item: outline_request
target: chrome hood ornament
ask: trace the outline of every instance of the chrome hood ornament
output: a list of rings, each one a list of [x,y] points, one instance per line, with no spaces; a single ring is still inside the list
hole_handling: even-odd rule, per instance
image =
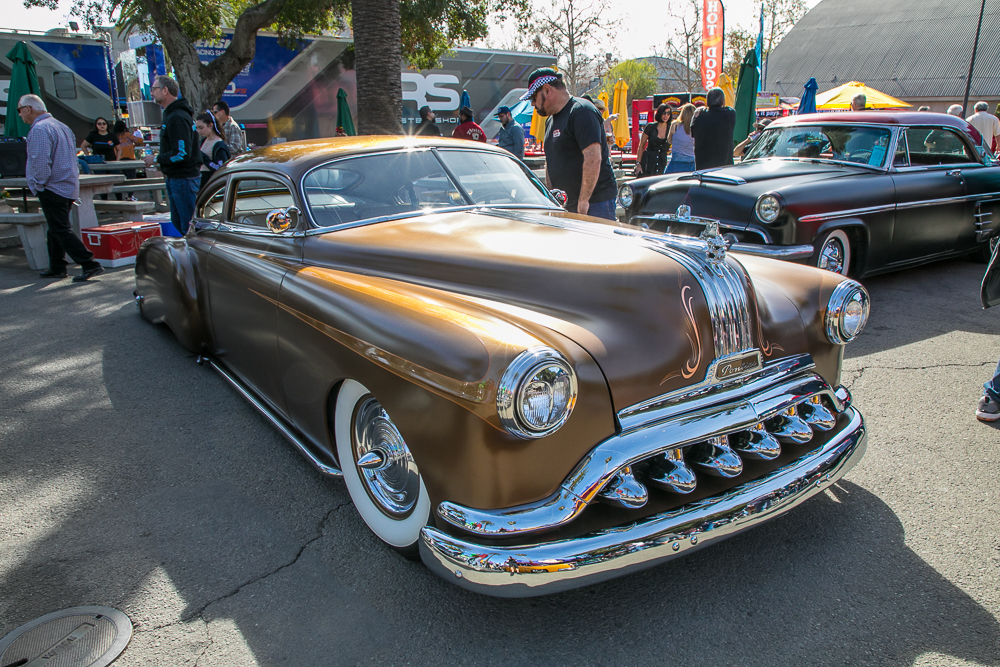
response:
[[[699,238],[706,242],[706,254],[710,262],[714,264],[718,264],[724,261],[728,247],[727,243],[720,233],[718,221],[711,220],[706,223],[705,228]]]

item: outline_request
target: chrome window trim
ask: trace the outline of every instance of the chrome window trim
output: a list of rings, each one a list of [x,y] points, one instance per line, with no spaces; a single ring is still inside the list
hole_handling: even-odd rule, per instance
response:
[[[337,156],[313,166],[299,177],[299,189],[312,172],[340,161],[363,157],[395,154],[403,152],[431,152],[462,195],[468,202],[468,195],[437,153],[439,146],[416,146],[367,152],[359,152],[348,155]],[[317,231],[328,232],[425,214],[419,210],[391,216],[383,216],[323,227],[319,226],[314,219],[304,190],[300,190],[300,197],[304,205],[310,228],[304,231],[307,236]],[[479,152],[515,160],[512,154],[502,155],[493,151],[481,149],[475,146],[467,147],[439,147],[443,150]],[[482,208],[486,205],[479,204],[467,204],[460,207],[452,207],[432,209],[434,213]],[[518,165],[533,180],[542,184],[544,193],[549,193],[542,182],[522,163],[518,161]],[[529,204],[511,204],[501,208],[523,208],[540,209],[539,205]],[[552,199],[553,207],[545,210],[565,210]]]
[[[770,378],[748,388],[741,386],[714,395],[711,406],[681,412],[668,419],[610,437],[592,448],[566,477],[558,489],[549,498],[519,506],[496,509],[475,509],[445,500],[438,505],[437,514],[449,524],[475,535],[495,537],[532,533],[565,525],[581,514],[606,484],[624,468],[648,457],[690,444],[751,427],[812,396],[822,395],[832,402],[839,414],[849,407],[837,392],[820,376],[808,370],[800,373],[778,376],[779,383]]]

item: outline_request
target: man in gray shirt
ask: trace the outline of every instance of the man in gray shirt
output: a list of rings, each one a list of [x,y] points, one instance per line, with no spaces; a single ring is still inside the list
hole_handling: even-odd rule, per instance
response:
[[[70,222],[70,208],[79,195],[79,173],[77,165],[75,137],[67,126],[53,118],[40,97],[30,94],[19,98],[17,111],[22,121],[31,126],[27,139],[27,153],[26,176],[29,188],[38,198],[47,223],[47,244],[50,267],[39,275],[46,278],[63,278],[67,276],[66,254],[82,267],[81,275],[73,277],[73,282],[82,282],[102,273],[104,269],[73,231]]]
[[[523,159],[524,155],[524,132],[519,123],[513,122],[511,109],[506,106],[501,106],[496,115],[497,119],[502,123],[502,127],[497,134],[498,146],[507,150],[513,154],[519,159]]]

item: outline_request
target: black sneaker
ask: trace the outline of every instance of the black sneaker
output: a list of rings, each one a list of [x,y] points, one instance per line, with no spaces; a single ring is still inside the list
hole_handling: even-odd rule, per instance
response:
[[[73,277],[72,282],[78,283],[87,281],[91,278],[101,274],[104,272],[104,267],[99,265],[92,269],[82,271],[81,275]]]
[[[60,279],[69,276],[65,270],[61,271],[56,271],[48,269],[40,273],[40,277],[47,278],[53,278]]]
[[[976,412],[976,416],[979,420],[988,422],[997,421],[1000,417],[1000,404],[990,396],[984,395],[979,401]]]

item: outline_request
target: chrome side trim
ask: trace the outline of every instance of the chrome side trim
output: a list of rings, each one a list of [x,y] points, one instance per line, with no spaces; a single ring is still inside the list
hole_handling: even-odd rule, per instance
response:
[[[853,216],[892,211],[896,209],[896,204],[884,205],[837,211],[821,214],[817,214],[802,216],[798,221],[806,223],[819,222],[834,219]]]
[[[740,243],[736,243],[731,246],[731,252],[741,253],[758,256],[789,261],[793,260],[808,259],[814,254],[815,248],[811,245],[785,246],[772,246],[756,244]]]
[[[274,426],[321,474],[332,477],[342,477],[343,473],[340,469],[322,462],[311,450],[310,446],[300,437],[290,425],[248,387],[213,358],[198,357],[198,364],[207,363],[217,372]]]
[[[717,380],[712,368],[702,383],[671,392],[622,409],[618,412],[617,417],[624,433],[648,425],[664,421],[685,412],[702,409],[715,404],[732,402],[761,391],[774,381],[775,377],[781,375],[787,376],[814,369],[814,362],[809,354],[783,358],[748,374],[721,381]]]
[[[849,407],[847,425],[824,445],[772,473],[724,493],[623,526],[599,531],[582,537],[551,542],[501,547],[484,545],[450,536],[433,527],[422,528],[420,544],[421,559],[430,570],[464,588],[480,593],[501,597],[529,597],[558,592],[592,584],[651,567],[730,537],[787,512],[835,483],[854,467],[864,454],[866,447],[866,428],[861,414]]]
[[[992,218],[992,212],[983,212],[981,209],[983,203],[991,203],[984,200],[980,200],[975,202],[973,215],[975,220],[974,225],[976,229],[976,242],[982,242],[988,239],[992,234],[995,228]]]
[[[967,200],[967,196],[963,196],[910,202],[896,205],[896,210],[903,210],[915,208],[927,207],[953,203],[963,202]]]
[[[592,449],[569,474],[556,492],[547,499],[520,506],[490,510],[471,508],[447,501],[438,504],[438,516],[452,525],[474,534],[486,536],[506,536],[536,532],[564,525],[576,518],[597,495],[622,469],[648,457],[690,444],[750,428],[815,395],[827,396],[839,411],[844,407],[826,381],[815,373],[807,372],[776,385],[763,388],[754,395],[701,409],[684,412],[672,418],[608,438]]]

